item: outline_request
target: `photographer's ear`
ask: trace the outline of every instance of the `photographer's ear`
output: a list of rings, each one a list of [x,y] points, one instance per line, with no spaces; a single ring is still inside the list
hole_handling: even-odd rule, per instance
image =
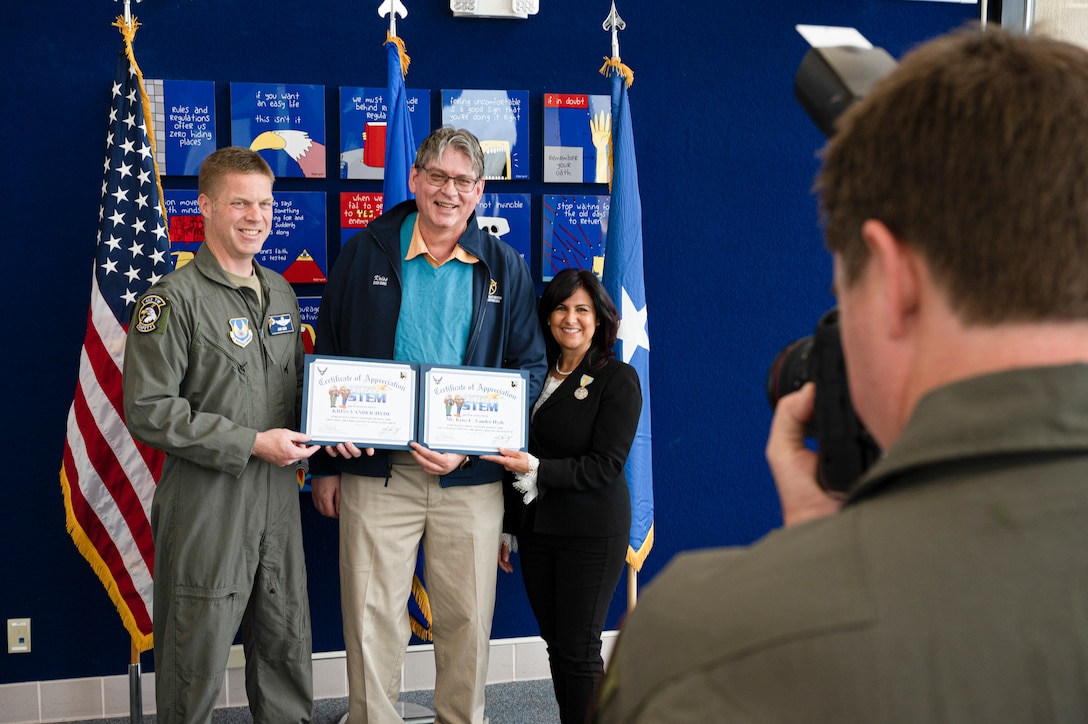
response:
[[[876,285],[885,316],[886,329],[893,338],[898,339],[908,332],[916,320],[923,277],[927,276],[920,257],[911,246],[897,238],[883,222],[870,218],[862,224],[862,237],[870,251],[870,268],[867,273],[878,276],[872,280]]]

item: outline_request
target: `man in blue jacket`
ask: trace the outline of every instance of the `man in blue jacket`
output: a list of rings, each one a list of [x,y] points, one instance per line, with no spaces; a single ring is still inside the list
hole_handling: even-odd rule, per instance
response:
[[[418,547],[423,544],[436,659],[435,710],[439,722],[478,724],[483,721],[484,697],[503,510],[502,467],[473,457],[431,450],[413,442],[411,452],[368,450],[366,455],[349,442],[314,457],[312,487],[315,506],[324,516],[339,517],[341,592],[349,690],[350,724],[402,722],[394,707],[399,695],[400,669],[410,633],[406,612]],[[408,181],[415,198],[395,206],[346,243],[333,268],[322,300],[315,349],[317,354],[526,370],[530,372],[530,400],[537,398],[546,369],[544,343],[536,316],[536,294],[527,265],[514,249],[478,228],[473,212],[483,192],[483,154],[477,139],[466,131],[445,126],[422,142]]]

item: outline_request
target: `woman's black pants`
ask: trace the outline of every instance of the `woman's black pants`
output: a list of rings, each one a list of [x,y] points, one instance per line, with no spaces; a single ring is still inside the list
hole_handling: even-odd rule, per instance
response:
[[[578,537],[522,533],[517,540],[525,588],[542,636],[547,645],[553,684],[563,724],[583,724],[595,688],[603,672],[601,652],[601,635],[611,600],[623,571],[628,544],[628,535],[605,537]]]

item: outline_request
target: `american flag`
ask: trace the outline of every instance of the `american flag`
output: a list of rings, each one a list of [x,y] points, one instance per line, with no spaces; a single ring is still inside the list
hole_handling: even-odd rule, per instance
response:
[[[152,598],[153,542],[149,521],[151,502],[162,464],[163,454],[131,439],[123,419],[122,368],[128,324],[135,302],[148,287],[172,269],[159,180],[145,120],[149,115],[141,77],[132,52],[132,39],[139,24],[116,19],[124,39],[112,88],[96,253],[93,272],[87,330],[80,357],[78,382],[69,415],[60,476],[69,531],[78,548],[98,575],[117,608],[137,652],[152,647]]]

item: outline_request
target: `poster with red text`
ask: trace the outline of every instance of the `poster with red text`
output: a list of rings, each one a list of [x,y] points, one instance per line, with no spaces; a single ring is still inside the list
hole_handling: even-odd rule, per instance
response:
[[[548,183],[609,183],[609,146],[611,139],[611,98],[607,95],[544,93],[543,182]]]

